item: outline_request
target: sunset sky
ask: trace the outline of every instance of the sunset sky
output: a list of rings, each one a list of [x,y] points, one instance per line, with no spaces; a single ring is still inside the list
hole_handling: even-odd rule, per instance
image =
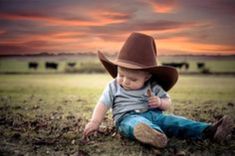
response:
[[[203,1],[193,0],[99,0],[0,0],[0,54],[31,54],[43,52],[56,53],[66,52],[70,53],[87,52],[91,52],[95,53],[99,50],[104,52],[111,53],[118,52],[129,34],[132,32],[140,32],[148,34],[154,37],[157,45],[158,54],[162,55],[187,54],[202,54],[211,55],[218,54],[222,55],[235,54],[235,0],[207,0]]]

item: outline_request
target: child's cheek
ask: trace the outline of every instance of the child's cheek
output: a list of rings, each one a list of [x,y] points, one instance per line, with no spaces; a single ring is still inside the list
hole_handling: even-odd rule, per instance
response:
[[[118,77],[117,80],[120,85],[122,81],[122,78]]]

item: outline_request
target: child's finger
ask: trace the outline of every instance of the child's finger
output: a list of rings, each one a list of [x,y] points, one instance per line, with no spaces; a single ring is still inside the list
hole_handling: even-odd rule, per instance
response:
[[[83,134],[84,138],[87,136],[88,132],[88,130],[84,130]]]
[[[148,101],[156,101],[156,97],[154,96],[152,96],[148,98]]]
[[[149,103],[159,103],[158,99],[155,97],[150,97],[148,100]]]
[[[151,105],[156,105],[156,101],[149,101],[148,104]]]
[[[152,100],[148,102],[148,106],[152,108],[154,108],[158,107],[159,104],[158,103],[156,100]]]
[[[91,130],[86,131],[84,134],[83,134],[85,138],[92,134],[93,131]]]
[[[86,137],[90,135],[94,130],[91,129],[93,128],[88,127],[90,128],[85,129],[83,133],[84,136]]]
[[[156,106],[156,105],[151,103],[152,104],[147,105],[151,108],[155,108]]]
[[[149,104],[156,103],[156,101],[154,100],[149,100],[148,102]]]

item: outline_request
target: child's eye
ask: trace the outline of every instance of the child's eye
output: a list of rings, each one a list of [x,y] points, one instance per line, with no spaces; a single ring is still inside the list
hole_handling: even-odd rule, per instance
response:
[[[131,81],[136,82],[138,80],[136,79],[131,79]]]

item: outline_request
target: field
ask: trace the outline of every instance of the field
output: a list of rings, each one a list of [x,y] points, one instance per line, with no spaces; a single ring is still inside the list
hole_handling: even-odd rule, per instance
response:
[[[42,73],[40,74],[51,73],[76,73],[81,72],[85,73],[100,72],[104,71],[102,66],[97,59],[96,55],[60,55],[56,56],[26,56],[0,57],[0,73],[8,74],[9,73],[13,73],[17,74],[21,73],[28,74],[35,74]],[[158,60],[158,64],[169,63],[187,63],[189,66],[187,70],[184,65],[182,68],[178,69],[180,73],[187,74],[195,74],[199,73],[214,74],[235,74],[235,55],[229,56],[170,56],[160,56]],[[52,62],[58,64],[58,67],[55,69],[45,68],[45,62]],[[29,68],[29,62],[37,62],[37,68]],[[201,68],[197,67],[198,63],[202,63],[205,65]],[[75,66],[69,66],[68,63],[75,63]]]
[[[135,141],[125,139],[115,132],[112,122],[111,113],[109,112],[98,133],[88,139],[82,138],[82,132],[102,91],[107,82],[111,80],[111,76],[104,74],[21,74],[7,75],[3,74],[0,77],[0,155],[101,155],[181,155],[235,155],[235,129],[230,140],[220,145],[207,140],[202,141],[179,140],[171,137],[168,146],[164,149],[155,149],[148,146],[142,145]],[[209,122],[213,122],[219,119],[224,114],[230,115],[235,121],[235,116],[234,112],[235,108],[235,76],[221,75],[217,76],[211,75],[181,75],[177,84],[169,93],[172,97],[173,107],[168,113],[172,113],[185,116],[192,119]]]
[[[203,155],[235,155],[235,128],[229,141],[219,145],[208,140],[202,141],[179,140],[171,137],[168,146],[164,149],[156,149],[140,144],[135,141],[126,139],[117,134],[113,125],[111,112],[108,113],[99,131],[94,135],[87,139],[82,138],[82,132],[92,113],[94,107],[107,82],[112,79],[109,75],[102,73],[104,70],[95,56],[89,55],[60,55],[56,56],[26,56],[0,57],[0,151],[1,155],[110,155]],[[180,77],[175,87],[169,92],[173,102],[172,109],[167,112],[185,116],[189,118],[212,123],[226,114],[231,116],[235,120],[235,56],[173,56],[175,57],[162,56],[158,61],[159,64],[177,62],[175,63],[185,62],[189,64],[189,68],[177,69],[180,73]],[[45,62],[53,62],[59,65],[57,69],[46,69]],[[29,69],[29,62],[36,62],[38,65],[36,69],[32,68]],[[197,66],[198,62],[206,65],[200,70]],[[68,63],[76,63],[75,66],[69,66]]]

